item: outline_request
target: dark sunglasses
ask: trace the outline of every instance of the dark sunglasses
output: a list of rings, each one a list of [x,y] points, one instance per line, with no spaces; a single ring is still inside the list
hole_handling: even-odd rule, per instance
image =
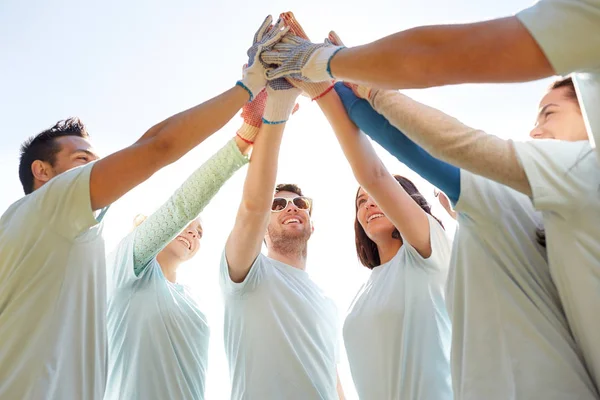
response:
[[[299,197],[292,198],[274,197],[271,208],[272,212],[280,212],[285,210],[290,202],[294,204],[298,209],[310,211],[312,204],[312,199],[304,196],[297,196]]]

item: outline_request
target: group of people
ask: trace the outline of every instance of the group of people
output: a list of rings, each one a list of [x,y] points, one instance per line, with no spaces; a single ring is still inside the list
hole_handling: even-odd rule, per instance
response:
[[[198,215],[234,173],[249,163],[238,213],[220,260],[220,281],[224,302],[224,340],[231,378],[231,399],[344,399],[337,368],[340,353],[336,306],[306,273],[307,243],[312,233],[312,200],[295,184],[276,184],[279,149],[286,124],[301,93],[314,100],[326,116],[358,183],[354,229],[357,257],[372,272],[352,302],[343,326],[343,340],[357,394],[364,400],[413,399],[600,399],[600,346],[595,336],[600,330],[600,155],[592,140],[600,137],[600,45],[600,2],[596,0],[543,0],[515,16],[480,23],[414,28],[363,46],[348,49],[333,31],[324,42],[312,43],[292,13],[283,13],[274,25],[269,15],[255,34],[241,80],[221,95],[155,125],[131,146],[101,159],[95,154],[84,125],[76,118],[61,121],[22,144],[19,173],[25,196],[10,206],[0,218],[0,399],[204,399],[210,328],[192,293],[177,282],[178,267],[197,253],[203,231]],[[489,135],[393,90],[470,82],[513,82],[574,73],[556,81],[542,97],[530,141],[512,142]],[[107,257],[102,235],[103,219],[110,205],[164,166],[174,162],[226,124],[241,108],[243,124],[234,137],[191,175],[153,215],[136,217],[134,228]],[[407,178],[389,173],[374,150],[370,138],[446,194],[459,221],[453,244],[417,187]]]

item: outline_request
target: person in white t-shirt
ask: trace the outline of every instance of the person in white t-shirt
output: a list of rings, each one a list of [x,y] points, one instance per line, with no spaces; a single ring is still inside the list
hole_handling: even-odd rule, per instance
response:
[[[365,45],[348,48],[338,45],[308,42],[300,38],[285,37],[281,44],[263,54],[262,59],[269,64],[279,64],[278,68],[267,71],[268,78],[290,77],[316,82],[334,79],[388,89],[412,89],[463,83],[489,83],[522,82],[575,72],[575,79],[592,146],[595,137],[597,155],[600,159],[600,114],[596,111],[600,105],[600,6],[600,0],[542,0],[513,16],[471,23],[421,26],[402,31]]]
[[[334,399],[343,398],[337,375],[338,319],[335,305],[311,279],[306,271],[307,243],[313,231],[311,220],[312,201],[304,196],[296,185],[279,185],[273,198],[280,145],[284,127],[300,91],[284,80],[271,82],[267,88],[268,97],[262,127],[255,143],[235,224],[225,246],[221,264],[220,284],[224,296],[225,318],[224,326],[225,348],[232,382],[231,400],[279,400]],[[263,240],[268,250],[267,256],[260,253]]]
[[[203,229],[197,216],[235,172],[247,163],[246,153],[259,130],[266,97],[264,90],[253,101],[246,104],[242,113],[244,124],[232,140],[192,174],[174,194],[156,211],[147,218],[136,219],[136,229],[124,238],[107,259],[107,269],[109,274],[108,291],[108,380],[104,400],[204,399],[210,329],[206,319],[191,291],[177,282],[177,272],[181,264],[191,259],[198,252]]]
[[[534,218],[534,225],[542,226],[526,209],[532,206],[530,200],[515,191],[533,198],[533,206],[543,213],[543,222],[548,234],[542,241],[546,242],[551,280],[549,286],[541,263],[531,263],[538,271],[518,278],[531,283],[519,286],[520,290],[529,287],[533,289],[527,300],[539,298],[543,307],[537,307],[556,330],[556,340],[562,339],[552,346],[560,355],[566,365],[573,365],[571,378],[566,380],[566,370],[552,360],[556,359],[543,351],[538,352],[536,372],[555,364],[557,371],[544,375],[549,378],[560,372],[561,379],[537,386],[548,388],[560,383],[563,389],[553,391],[560,398],[567,393],[576,393],[580,396],[598,394],[600,349],[593,337],[600,328],[594,309],[600,305],[599,282],[596,278],[600,269],[600,225],[597,217],[600,213],[600,167],[587,138],[586,129],[572,79],[566,78],[555,82],[540,103],[536,125],[531,132],[532,142],[514,143],[469,127],[440,111],[417,102],[398,92],[355,87],[356,94],[368,99],[373,108],[404,134],[420,145],[433,156],[461,168],[461,195],[456,205],[459,216],[459,230],[454,242],[461,248],[461,233],[471,224],[480,224],[486,219],[496,220],[489,227],[506,242],[518,241],[520,247],[527,244],[519,227],[532,226],[528,219]],[[465,309],[461,322],[453,315],[453,331],[467,323],[467,306],[478,308],[476,303],[456,304],[456,297],[476,274],[464,275],[458,271],[448,287],[455,295],[449,302],[450,309]],[[498,252],[497,259],[517,257],[510,245],[503,247],[496,237],[493,251]],[[577,347],[569,354],[569,337],[565,335],[560,316],[564,312]],[[457,367],[452,370],[454,380],[465,369],[469,371],[468,354],[459,354],[465,361],[457,360]],[[589,386],[586,371],[576,368],[578,356],[582,357],[595,385]],[[513,223],[500,230],[509,220],[505,218],[501,223],[495,218],[511,208]],[[512,265],[523,266],[508,276],[513,280],[531,267],[519,262]],[[514,307],[519,291],[508,291],[508,284],[502,295],[509,295]],[[523,346],[532,351],[530,343],[506,343],[516,350]],[[534,313],[527,313],[523,324],[534,322]],[[517,351],[520,357],[528,355],[524,348]],[[479,232],[477,241],[485,240],[486,236]],[[464,345],[472,346],[477,342],[465,340]],[[551,331],[545,330],[535,333],[546,335]],[[483,289],[483,278],[479,277],[479,285]],[[539,292],[536,286],[545,287],[544,292]],[[513,196],[512,207],[506,201]],[[542,356],[549,357],[546,363],[541,361]],[[516,383],[521,374],[513,374]],[[512,325],[511,331],[518,327],[521,323]],[[486,373],[480,364],[477,370]],[[510,318],[516,322],[517,313]],[[557,290],[558,300],[552,293]]]
[[[451,326],[446,307],[444,295],[450,256],[450,241],[446,236],[441,222],[431,215],[430,206],[411,181],[403,177],[391,175],[383,165],[366,136],[350,121],[336,91],[331,91],[316,100],[331,125],[360,185],[355,201],[356,209],[355,229],[357,254],[362,264],[372,270],[371,276],[360,290],[350,307],[343,329],[344,342],[355,386],[361,399],[413,399],[452,400],[450,369]]]
[[[104,241],[102,237],[102,218],[107,207],[158,170],[178,159],[228,122],[246,102],[265,87],[264,66],[257,59],[260,50],[273,44],[287,31],[280,25],[265,34],[273,18],[267,17],[253,47],[243,79],[230,89],[209,101],[173,116],[151,128],[133,145],[99,160],[93,149],[84,126],[77,118],[62,121],[28,141],[22,146],[19,173],[26,196],[13,203],[0,218],[0,399],[54,399],[101,400],[104,396],[107,372],[106,305],[106,279]]]

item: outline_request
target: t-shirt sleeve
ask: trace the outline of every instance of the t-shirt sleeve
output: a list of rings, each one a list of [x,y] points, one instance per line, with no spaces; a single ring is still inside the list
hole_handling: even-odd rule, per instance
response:
[[[81,233],[98,223],[91,206],[90,191],[90,176],[94,163],[90,163],[84,166],[72,169],[53,178],[37,190],[32,193],[39,210],[44,219],[43,223],[60,235],[70,240],[74,239]]]
[[[427,216],[430,228],[430,238],[432,253],[426,260],[419,254],[417,250],[408,243],[405,243],[407,250],[411,257],[413,257],[421,261],[414,264],[417,265],[422,265],[431,270],[440,271],[448,271],[451,249],[450,244],[450,240],[442,226],[434,217],[428,214]]]
[[[565,75],[574,72],[583,72],[600,67],[600,0],[541,0],[532,6],[519,12],[516,16],[524,25],[535,39],[558,74]]]
[[[222,291],[226,296],[239,295],[250,292],[256,289],[263,280],[267,269],[267,258],[261,253],[257,256],[246,277],[242,282],[238,283],[231,280],[225,249],[222,254],[220,268],[220,284]]]
[[[581,199],[589,195],[597,195],[598,187],[593,185],[593,181],[600,173],[600,168],[591,147],[587,141],[573,142],[567,142],[555,140],[536,140],[532,141],[515,143],[515,148],[520,161],[524,168],[532,190],[534,207],[539,210],[566,211],[580,207]]]

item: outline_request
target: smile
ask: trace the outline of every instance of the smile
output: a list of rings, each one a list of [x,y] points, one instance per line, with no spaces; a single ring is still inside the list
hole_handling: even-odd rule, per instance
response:
[[[384,214],[380,213],[375,213],[377,214],[373,214],[367,218],[367,223],[369,223],[373,220],[379,218],[384,217]]]
[[[299,219],[297,218],[290,218],[286,220],[282,223],[285,225],[293,223],[297,223],[299,224],[301,223]]]
[[[190,251],[191,249],[191,245],[190,240],[189,242],[186,238],[179,236],[176,239],[180,242],[182,242]]]

